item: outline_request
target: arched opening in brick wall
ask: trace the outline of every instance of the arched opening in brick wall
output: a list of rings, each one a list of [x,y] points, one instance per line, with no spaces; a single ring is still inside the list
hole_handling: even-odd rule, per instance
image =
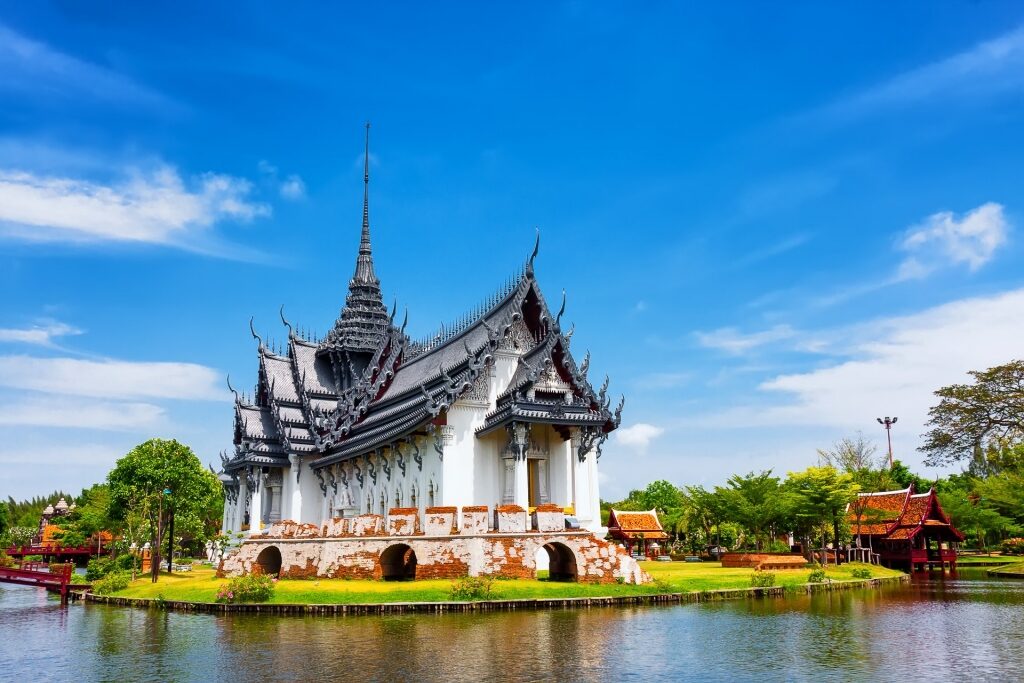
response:
[[[282,563],[282,557],[279,549],[274,546],[269,546],[261,551],[257,557],[256,562],[260,574],[279,577]]]
[[[387,581],[412,580],[416,578],[416,571],[417,561],[415,553],[411,547],[405,544],[397,544],[387,548],[380,556],[380,562],[382,570],[382,578]]]
[[[578,570],[575,556],[572,550],[564,544],[557,542],[553,542],[544,545],[541,550],[546,554],[548,574],[549,580],[553,581],[574,582],[578,580]],[[538,564],[539,570],[543,564],[541,560]],[[538,555],[542,554],[539,549]]]

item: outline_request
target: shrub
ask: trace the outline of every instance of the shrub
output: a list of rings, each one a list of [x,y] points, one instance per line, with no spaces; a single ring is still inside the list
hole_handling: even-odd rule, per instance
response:
[[[808,583],[821,583],[825,582],[827,578],[826,573],[824,569],[819,567],[812,570],[808,577]]]
[[[773,553],[790,553],[791,549],[789,545],[783,541],[777,539],[765,545],[764,552]]]
[[[7,555],[5,551],[0,551],[0,568],[9,568],[14,567],[15,563],[14,559]]]
[[[66,565],[71,563],[54,563],[50,562],[48,566],[49,573],[54,574],[63,574],[66,569]]]
[[[86,580],[92,582],[104,577],[114,569],[112,561],[109,558],[102,557],[89,560],[86,570]]]
[[[851,574],[852,578],[863,579],[868,579],[872,578],[872,573],[870,569],[866,567],[859,567],[852,569]]]
[[[450,599],[454,601],[463,601],[486,600],[491,598],[492,594],[492,590],[493,578],[489,576],[477,577],[470,577],[466,576],[454,581],[450,589]]]
[[[268,575],[256,574],[251,574],[241,577],[233,578],[218,591],[215,600],[220,603],[248,603],[265,602],[270,599],[273,593],[277,579]]]
[[[776,577],[774,573],[759,570],[755,570],[751,576],[751,587],[771,587],[775,585],[776,581]]]
[[[93,591],[100,595],[107,595],[127,588],[131,580],[130,573],[121,571],[113,571],[96,581],[93,585]]]
[[[1006,554],[1015,555],[1020,555],[1024,554],[1024,538],[1020,537],[1016,537],[1005,540],[1002,544],[1002,552]]]

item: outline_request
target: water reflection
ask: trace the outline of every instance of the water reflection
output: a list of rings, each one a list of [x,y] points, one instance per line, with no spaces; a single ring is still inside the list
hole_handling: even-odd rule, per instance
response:
[[[1024,664],[1018,654],[1024,642],[1024,581],[986,579],[982,573],[963,571],[956,577],[882,589],[774,599],[658,608],[598,608],[586,610],[460,615],[422,615],[375,617],[267,617],[244,615],[196,615],[78,605],[64,609],[40,590],[0,587],[0,672],[12,679],[209,681],[283,680],[488,681],[492,680],[557,681],[628,680],[777,681],[918,680],[932,679],[1023,680]]]

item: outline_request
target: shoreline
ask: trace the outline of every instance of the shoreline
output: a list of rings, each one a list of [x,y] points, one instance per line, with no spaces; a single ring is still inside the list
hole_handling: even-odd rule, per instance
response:
[[[1004,578],[1024,578],[1024,562],[1018,562],[1014,563],[1004,563],[993,569],[989,569],[985,572],[988,576],[992,576]]]
[[[790,597],[795,594],[809,595],[865,588],[877,588],[889,583],[903,583],[911,581],[908,573],[899,576],[808,584],[803,584],[794,591],[783,586],[742,588],[626,596],[518,599],[471,601],[311,604],[301,603],[248,603],[234,604],[165,600],[96,595],[90,592],[74,593],[74,599],[82,599],[87,603],[102,604],[143,609],[160,609],[180,612],[213,614],[238,613],[277,615],[343,615],[428,614],[557,609],[572,609],[614,606],[653,606],[687,604],[740,599],[759,599],[773,597]]]

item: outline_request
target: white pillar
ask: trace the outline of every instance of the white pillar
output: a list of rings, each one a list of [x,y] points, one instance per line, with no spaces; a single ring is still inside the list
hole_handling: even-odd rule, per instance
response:
[[[528,471],[526,458],[517,458],[514,460],[515,482],[515,504],[525,509],[529,507]]]
[[[297,455],[293,454],[288,457],[291,464],[288,474],[288,480],[290,485],[289,518],[290,519],[301,523],[302,497],[302,492],[299,485],[301,468],[301,458]]]
[[[255,470],[255,486],[251,496],[251,500],[249,509],[250,513],[250,534],[258,532],[262,527],[263,504],[262,493],[265,487],[264,476],[260,467]]]
[[[248,495],[248,485],[245,470],[239,472],[239,489],[238,498],[235,504],[234,511],[235,519],[233,525],[233,532],[240,532],[245,520],[246,502]]]

